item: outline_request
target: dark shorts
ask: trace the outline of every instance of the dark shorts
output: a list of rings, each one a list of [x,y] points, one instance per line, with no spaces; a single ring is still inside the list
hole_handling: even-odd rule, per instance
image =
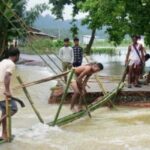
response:
[[[15,100],[11,99],[10,101],[11,109],[12,112],[16,112],[18,110],[17,105]],[[6,106],[5,99],[4,101],[0,101],[0,109],[4,114],[6,111]]]
[[[80,62],[74,62],[73,65],[73,67],[77,67],[81,66],[82,63]]]

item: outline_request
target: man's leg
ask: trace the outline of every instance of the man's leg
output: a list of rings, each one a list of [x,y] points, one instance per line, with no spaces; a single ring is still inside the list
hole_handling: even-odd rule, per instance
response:
[[[63,72],[67,71],[67,66],[66,62],[63,62],[62,64],[63,68]],[[65,82],[67,82],[67,76],[64,77]]]
[[[7,121],[6,117],[7,119],[6,112],[6,105],[4,104],[6,104],[4,100],[2,103],[1,110],[2,108],[1,124],[2,122],[2,137],[3,139],[7,139]],[[13,116],[17,111],[18,110],[16,102],[14,100],[10,100],[11,108],[11,116]]]
[[[141,87],[138,82],[140,77],[141,70],[141,66],[139,65],[137,65],[135,69],[135,82],[134,83],[135,87]]]
[[[7,130],[6,117],[6,112],[4,111],[3,110],[1,118],[5,118],[2,120],[2,139],[5,139],[3,140],[7,139]]]
[[[133,65],[131,65],[130,67],[129,65],[128,78],[128,88],[131,88],[132,81],[133,71]]]
[[[78,87],[76,81],[73,81],[72,84],[72,88],[74,91],[74,93],[71,100],[71,110],[74,110],[74,106],[76,102],[78,97],[79,97],[80,94],[79,93]]]
[[[71,63],[67,63],[67,69],[70,70],[72,69],[72,64]]]

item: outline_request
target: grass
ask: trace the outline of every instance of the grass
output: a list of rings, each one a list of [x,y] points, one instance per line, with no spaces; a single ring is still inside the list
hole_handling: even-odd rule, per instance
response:
[[[92,53],[106,54],[111,55],[116,55],[116,49],[114,48],[94,48],[93,50],[92,48]]]
[[[20,47],[19,47],[22,53],[31,54],[35,54],[35,51],[34,53],[33,48],[40,54],[44,54],[45,52],[50,53],[56,51],[58,51],[60,48],[61,47],[63,46],[63,41],[57,40],[58,41],[54,40],[55,41],[48,39],[38,39],[36,40],[35,40],[29,43],[27,43],[24,45],[20,45]]]
[[[32,47],[39,53],[40,54],[55,52],[58,52],[59,50],[63,45],[63,41],[61,40],[42,39],[37,39],[33,41],[32,41],[29,43],[23,44],[25,45],[20,45],[20,47],[19,47],[22,53],[31,54],[35,54],[35,53],[32,48]],[[112,42],[107,41],[109,40],[100,41],[96,40],[93,45],[92,53],[106,54],[115,55],[116,53],[115,47]],[[120,46],[128,46],[130,42],[129,40],[124,40]],[[33,47],[29,46],[32,45],[32,46]],[[85,47],[83,46],[82,46],[83,48]],[[73,44],[72,42],[71,45]]]
[[[108,42],[110,41],[106,40],[102,41],[104,40],[100,41],[96,40],[93,45],[93,47],[115,47],[113,43],[114,42]],[[127,46],[132,42],[130,40],[126,39],[124,40],[123,40],[121,44],[118,46]]]

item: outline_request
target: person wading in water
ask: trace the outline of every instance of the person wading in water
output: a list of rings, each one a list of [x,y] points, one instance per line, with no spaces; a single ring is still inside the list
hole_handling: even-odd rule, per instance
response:
[[[73,89],[74,93],[71,100],[71,110],[75,111],[79,111],[82,110],[82,104],[80,100],[78,100],[81,95],[84,96],[86,92],[86,89],[85,88],[89,78],[91,77],[91,75],[101,70],[103,70],[103,65],[100,63],[91,63],[93,64],[89,64],[81,66],[74,68],[75,71],[73,79],[71,85]],[[75,110],[74,106],[78,101],[78,110]]]
[[[7,128],[6,115],[6,100],[10,100],[11,110],[11,115],[13,115],[18,111],[16,103],[11,97],[12,97],[11,86],[11,78],[13,73],[15,69],[15,64],[19,59],[20,52],[19,51],[17,48],[12,48],[11,50],[10,48],[8,55],[8,59],[4,59],[4,60],[0,62],[0,108],[2,112],[1,120],[2,124],[2,137],[1,135],[0,140],[6,140],[7,138],[7,131],[6,126]]]

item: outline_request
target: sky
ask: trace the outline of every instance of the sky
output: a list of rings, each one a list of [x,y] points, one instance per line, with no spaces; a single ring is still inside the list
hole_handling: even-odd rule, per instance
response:
[[[48,3],[49,0],[28,0],[27,9],[28,10],[29,10],[37,4],[46,3]],[[70,6],[65,6],[65,8],[63,14],[65,20],[67,20],[73,18],[71,17],[72,11],[72,7]],[[86,14],[80,13],[78,13],[80,14],[75,17],[78,19],[84,18]],[[45,13],[44,11],[42,15],[44,16],[48,14],[52,15],[52,14],[50,10],[46,10]]]

